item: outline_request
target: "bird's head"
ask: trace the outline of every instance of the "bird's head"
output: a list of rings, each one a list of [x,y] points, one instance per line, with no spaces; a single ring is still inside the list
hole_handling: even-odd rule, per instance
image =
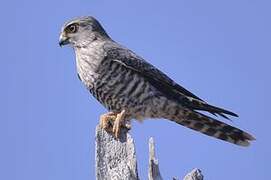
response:
[[[90,16],[85,16],[87,17],[82,17],[76,18],[65,23],[63,27],[62,28],[59,40],[59,45],[62,46],[69,44],[70,44],[75,47],[79,47],[86,46],[92,42],[96,40],[102,39],[109,38],[109,37],[99,22],[94,18]]]

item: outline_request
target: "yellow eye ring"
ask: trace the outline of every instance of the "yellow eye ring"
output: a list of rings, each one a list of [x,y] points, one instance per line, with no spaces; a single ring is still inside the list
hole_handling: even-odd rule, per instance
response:
[[[67,25],[66,31],[69,33],[76,33],[78,29],[78,25],[76,24],[72,24],[68,26]]]

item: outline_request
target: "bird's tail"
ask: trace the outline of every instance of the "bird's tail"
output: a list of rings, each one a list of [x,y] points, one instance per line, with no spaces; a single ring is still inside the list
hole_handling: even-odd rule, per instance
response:
[[[237,145],[244,146],[249,146],[251,141],[255,140],[255,138],[251,135],[239,129],[227,124],[200,113],[192,110],[184,109],[182,113],[180,113],[181,115],[174,116],[170,118],[167,118],[179,124],[200,132],[209,136],[217,138]]]

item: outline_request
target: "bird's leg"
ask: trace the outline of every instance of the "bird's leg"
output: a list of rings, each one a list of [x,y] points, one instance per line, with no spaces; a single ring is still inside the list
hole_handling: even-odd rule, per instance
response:
[[[113,123],[110,121],[115,121],[115,120],[117,116],[117,114],[113,112],[109,112],[105,114],[102,114],[100,117],[100,125],[103,129],[108,130],[109,130],[109,129],[111,125],[111,128]]]
[[[112,130],[116,138],[118,138],[120,133],[120,128],[122,127],[126,127],[127,129],[131,129],[131,127],[130,123],[126,123],[124,118],[125,116],[125,110],[122,110],[119,114],[118,113],[114,122],[113,128]]]

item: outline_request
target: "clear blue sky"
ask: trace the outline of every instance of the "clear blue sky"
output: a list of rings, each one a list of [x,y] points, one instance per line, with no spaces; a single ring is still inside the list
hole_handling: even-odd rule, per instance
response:
[[[140,175],[141,179],[147,179],[148,138],[154,136],[157,146],[157,153],[163,178],[168,179],[174,176],[181,177],[195,167],[201,168],[207,180],[250,179],[271,179],[270,169],[271,165],[270,114],[271,88],[270,81],[271,55],[270,50],[271,46],[270,1],[260,0],[256,1],[240,0],[216,1],[218,0],[192,1],[177,0],[171,1],[151,1],[141,0],[133,1],[121,0],[115,1],[97,0],[79,1],[61,0],[56,1],[10,0],[1,2],[0,12],[1,18],[0,34],[1,64],[0,79],[1,83],[0,122],[0,179],[13,180],[85,180],[94,179],[94,136],[99,117],[105,110],[84,88],[77,78],[75,66],[75,57],[71,48],[59,48],[58,43],[60,28],[64,22],[75,16],[92,15],[98,18],[113,39],[132,49],[162,70],[179,83],[210,103],[230,109],[238,113],[241,118],[234,118],[232,124],[252,133],[258,140],[248,148],[242,148],[210,138],[173,123],[162,120],[147,120],[143,123],[134,122],[131,132],[135,140]]]

